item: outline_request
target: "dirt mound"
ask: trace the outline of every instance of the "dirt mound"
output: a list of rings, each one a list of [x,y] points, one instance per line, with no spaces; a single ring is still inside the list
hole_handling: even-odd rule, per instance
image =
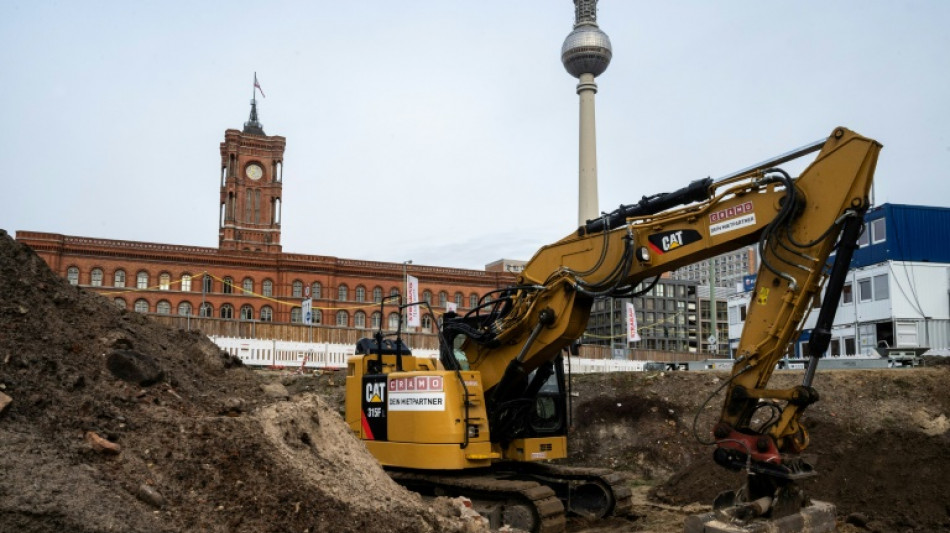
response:
[[[312,394],[292,397],[277,383],[264,385],[257,374],[245,368],[197,332],[174,331],[153,323],[139,314],[116,309],[107,299],[71,286],[50,271],[41,259],[0,230],[0,448],[0,531],[34,532],[321,531],[466,531],[477,527],[460,519],[447,502],[427,503],[393,483],[359,442],[352,438],[336,410]]]
[[[900,531],[927,532],[950,531],[950,510],[945,485],[950,476],[950,421],[950,367],[939,368],[819,372],[815,383],[823,398],[806,412],[804,422],[813,440],[808,450],[820,475],[806,483],[806,489],[813,498],[834,503],[842,520],[856,512],[867,517],[869,530],[883,532]],[[571,448],[579,452],[572,461],[606,465],[631,472],[641,482],[656,483],[650,495],[655,502],[675,506],[710,502],[719,492],[740,487],[743,477],[714,465],[711,448],[697,443],[692,431],[694,415],[708,396],[722,384],[726,374],[684,373],[638,373],[575,377],[575,433]],[[699,435],[705,440],[721,405],[721,394],[703,408],[697,425]],[[784,372],[775,374],[771,385],[790,386],[801,381],[801,373]]]

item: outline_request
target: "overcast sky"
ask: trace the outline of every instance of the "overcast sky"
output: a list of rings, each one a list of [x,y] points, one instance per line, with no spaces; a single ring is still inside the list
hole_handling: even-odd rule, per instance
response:
[[[0,156],[4,170],[0,228],[118,239],[217,247],[220,146],[226,128],[241,128],[248,115],[255,70],[267,98],[259,99],[259,116],[267,134],[286,136],[282,241],[284,252],[481,269],[498,258],[529,259],[537,248],[574,231],[577,217],[577,85],[560,64],[560,48],[574,21],[571,0],[419,0],[260,2],[222,1],[3,1],[0,5],[0,121]],[[596,102],[600,209],[605,211],[710,175],[715,178],[823,137],[841,124],[884,143],[874,186],[877,202],[950,206],[950,1],[664,1],[600,0],[598,21],[613,43],[614,59],[598,82]]]

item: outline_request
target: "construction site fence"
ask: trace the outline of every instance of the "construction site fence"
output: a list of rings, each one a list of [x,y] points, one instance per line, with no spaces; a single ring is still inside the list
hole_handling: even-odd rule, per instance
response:
[[[376,331],[372,329],[330,326],[264,322],[228,319],[152,314],[154,320],[177,329],[197,330],[212,338],[229,338],[274,341],[285,343],[310,343],[320,345],[334,344],[354,347],[359,339],[372,337]],[[592,345],[579,345],[576,354],[578,358],[595,360],[675,362],[688,361],[701,361],[714,356],[708,353],[677,352],[673,351],[632,349]],[[414,352],[427,351],[438,352],[438,336],[431,332],[405,331],[400,333],[404,341]],[[385,331],[386,336],[395,336],[396,331]]]
[[[346,367],[347,359],[355,354],[355,346],[351,344],[317,343],[226,337],[211,337],[212,341],[229,354],[239,359],[248,366],[308,370],[340,370]],[[604,360],[570,357],[566,364],[571,373],[592,373],[638,371],[643,371],[646,363],[642,361]],[[416,356],[438,358],[438,350],[414,349],[412,354]]]

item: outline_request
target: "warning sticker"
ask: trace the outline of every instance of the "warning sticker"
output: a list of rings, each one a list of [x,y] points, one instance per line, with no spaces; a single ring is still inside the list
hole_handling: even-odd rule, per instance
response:
[[[714,235],[731,231],[744,227],[756,224],[755,213],[746,215],[719,223],[710,225],[709,230],[709,235]]]
[[[389,411],[445,411],[445,394],[441,392],[410,392],[408,393],[391,393],[389,397],[388,407]]]

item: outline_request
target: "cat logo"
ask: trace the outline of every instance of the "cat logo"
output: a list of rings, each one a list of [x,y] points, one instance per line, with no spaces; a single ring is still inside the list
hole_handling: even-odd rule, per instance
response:
[[[673,249],[682,245],[682,231],[678,231],[662,238],[662,245],[664,250],[667,251]]]
[[[687,230],[681,230],[661,232],[648,236],[651,249],[658,254],[662,254],[692,243],[701,240],[701,236],[697,230],[685,229]]]
[[[385,401],[386,387],[385,382],[375,382],[373,383],[367,383],[365,387],[365,400],[369,403],[381,403]]]

